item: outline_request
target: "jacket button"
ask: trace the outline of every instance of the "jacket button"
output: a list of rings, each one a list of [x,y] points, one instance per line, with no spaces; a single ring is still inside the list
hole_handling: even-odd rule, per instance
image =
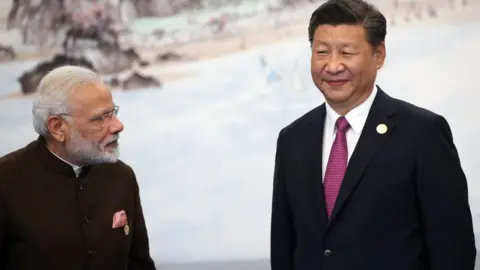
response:
[[[324,252],[324,256],[327,257],[331,256],[332,253],[330,249],[326,249]]]

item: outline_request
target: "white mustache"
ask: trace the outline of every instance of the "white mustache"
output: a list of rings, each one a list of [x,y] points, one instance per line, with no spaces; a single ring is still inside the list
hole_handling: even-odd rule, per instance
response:
[[[118,141],[119,137],[119,134],[116,134],[114,135],[103,143],[103,146],[105,146],[110,143]]]

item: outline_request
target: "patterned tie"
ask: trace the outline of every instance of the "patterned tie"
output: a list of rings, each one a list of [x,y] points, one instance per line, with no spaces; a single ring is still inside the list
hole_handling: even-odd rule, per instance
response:
[[[327,213],[330,218],[338,194],[347,167],[348,155],[348,149],[346,137],[346,133],[350,126],[346,118],[341,116],[336,122],[336,135],[330,154],[325,174],[324,185],[324,193]]]

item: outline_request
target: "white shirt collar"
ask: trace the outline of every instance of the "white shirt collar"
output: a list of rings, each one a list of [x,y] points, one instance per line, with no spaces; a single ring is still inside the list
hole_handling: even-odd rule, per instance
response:
[[[57,155],[53,152],[47,147],[48,150],[55,156],[59,159],[71,166],[76,176],[78,177],[81,171],[82,167],[71,163],[63,159]]]
[[[345,117],[350,125],[352,130],[357,134],[361,134],[363,127],[365,124],[367,117],[376,95],[378,91],[375,85],[373,89],[369,96],[364,102],[353,109],[346,114]],[[336,120],[341,116],[334,111],[328,103],[326,103],[326,107],[327,121],[328,122],[335,125]],[[335,126],[333,129],[333,134],[330,135],[335,136]]]

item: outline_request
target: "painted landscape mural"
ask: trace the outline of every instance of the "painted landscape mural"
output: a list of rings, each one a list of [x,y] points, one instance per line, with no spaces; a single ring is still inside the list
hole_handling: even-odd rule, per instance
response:
[[[308,20],[311,14],[323,1],[308,0],[0,0],[0,156],[23,146],[37,137],[32,127],[31,98],[40,79],[52,68],[67,64],[81,65],[97,70],[112,89],[125,129],[120,136],[121,158],[135,169],[138,178],[154,260],[166,270],[235,269],[268,269],[270,212],[276,138],[281,128],[322,102],[323,97],[310,80],[310,50],[307,35]],[[480,56],[477,52],[480,44],[480,0],[372,0],[388,16],[387,61],[378,78],[378,83],[388,94],[434,110],[444,115],[450,123],[470,187],[470,201],[475,220],[475,228],[480,237],[480,151],[479,128],[476,119],[480,95],[476,69]]]

